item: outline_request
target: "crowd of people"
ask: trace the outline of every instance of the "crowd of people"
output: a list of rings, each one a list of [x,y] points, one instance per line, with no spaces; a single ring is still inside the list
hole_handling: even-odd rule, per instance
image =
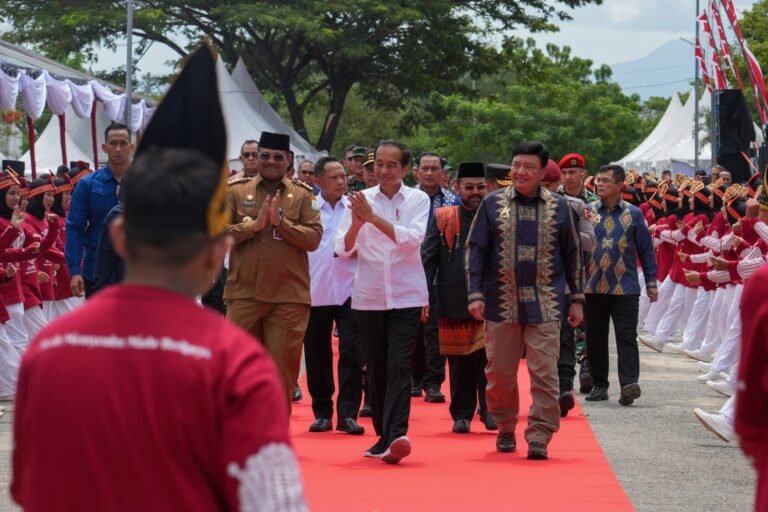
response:
[[[760,175],[736,185],[723,167],[694,177],[642,174],[614,165],[599,166],[590,174],[584,156],[572,152],[555,161],[540,142],[523,142],[513,147],[510,164],[461,162],[452,176],[444,155],[429,151],[416,156],[399,140],[384,140],[371,147],[349,145],[344,157],[295,162],[287,134],[265,132],[241,145],[239,172],[226,173],[223,121],[215,99],[203,116],[190,115],[183,87],[207,85],[216,98],[215,71],[205,52],[193,55],[154,117],[137,149],[126,126],[113,123],[103,135],[108,164],[92,173],[84,164],[27,183],[11,167],[0,174],[0,242],[4,243],[1,274],[0,396],[17,399],[13,495],[27,510],[54,510],[62,504],[113,511],[150,500],[168,511],[261,502],[263,510],[305,510],[300,473],[288,434],[291,404],[302,396],[298,384],[303,356],[314,418],[308,431],[365,435],[358,416],[371,416],[375,442],[361,455],[395,465],[410,454],[409,421],[412,398],[420,397],[437,407],[446,402],[443,385],[448,379],[450,429],[458,435],[469,433],[475,416],[485,430],[498,431],[494,449],[502,453],[516,452],[520,404],[518,372],[523,357],[530,377],[531,406],[524,434],[528,460],[549,459],[549,443],[574,405],[574,386],[590,401],[609,400],[609,328],[613,322],[618,358],[618,404],[629,407],[641,397],[638,343],[699,360],[702,382],[731,397],[719,412],[694,411],[703,424],[726,441],[734,439],[734,409],[747,407],[735,401],[742,333],[763,327],[741,324],[745,285],[768,255],[768,198]],[[741,427],[758,453],[763,439],[745,415]],[[157,464],[144,465],[131,446],[152,452]],[[78,459],[63,476],[54,461]],[[98,482],[87,496],[77,490],[82,481]],[[338,368],[334,379],[333,337],[338,337]],[[215,306],[226,318],[200,307],[199,302]],[[415,186],[405,185],[412,166]],[[29,341],[39,333],[20,366]]]

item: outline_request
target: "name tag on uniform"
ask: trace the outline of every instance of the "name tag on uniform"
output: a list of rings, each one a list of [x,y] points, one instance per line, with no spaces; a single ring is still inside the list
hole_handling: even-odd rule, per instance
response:
[[[252,207],[256,206],[256,202],[254,201],[245,201],[241,202],[241,204],[246,207]]]
[[[283,239],[279,232],[278,232],[276,228],[273,228],[273,239],[282,241]]]

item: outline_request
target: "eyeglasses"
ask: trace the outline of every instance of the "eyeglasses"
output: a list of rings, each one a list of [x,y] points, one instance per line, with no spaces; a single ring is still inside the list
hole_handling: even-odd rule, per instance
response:
[[[308,171],[302,171],[299,173],[306,176],[310,176],[314,174],[314,171],[310,171],[312,170]]]
[[[487,185],[485,184],[481,184],[479,185],[462,185],[461,188],[467,192],[471,192],[476,190],[478,191],[482,191],[487,189]]]
[[[242,151],[241,156],[246,159],[253,158],[257,158],[259,154],[258,152],[243,152]]]
[[[276,153],[276,154],[265,153],[261,153],[258,155],[260,160],[265,161],[272,160],[276,162],[281,162],[285,160],[286,156],[283,154]]]

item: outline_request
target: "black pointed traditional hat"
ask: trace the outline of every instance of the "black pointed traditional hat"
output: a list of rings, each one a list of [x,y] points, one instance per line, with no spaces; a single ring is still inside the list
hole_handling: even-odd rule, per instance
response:
[[[226,127],[220,102],[214,52],[205,43],[190,55],[155,112],[140,141],[135,160],[125,179],[125,217],[127,225],[153,232],[182,233],[203,233],[210,239],[223,233],[229,221],[228,211],[225,204],[227,172],[226,157]],[[187,165],[171,165],[161,171],[152,168],[152,160],[160,160],[163,152],[189,156]],[[185,197],[184,190],[191,186],[205,194],[195,194],[195,199]],[[193,175],[194,183],[187,183]]]

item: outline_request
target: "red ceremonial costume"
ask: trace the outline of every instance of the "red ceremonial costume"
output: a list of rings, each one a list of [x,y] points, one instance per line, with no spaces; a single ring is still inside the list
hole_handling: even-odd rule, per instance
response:
[[[78,310],[51,323],[28,347],[19,377],[15,415],[12,495],[26,512],[67,510],[120,511],[182,511],[249,510],[253,503],[279,504],[281,498],[302,488],[298,468],[288,437],[288,415],[276,368],[261,344],[220,316],[200,307],[194,300],[160,288],[120,284],[99,293]]]

